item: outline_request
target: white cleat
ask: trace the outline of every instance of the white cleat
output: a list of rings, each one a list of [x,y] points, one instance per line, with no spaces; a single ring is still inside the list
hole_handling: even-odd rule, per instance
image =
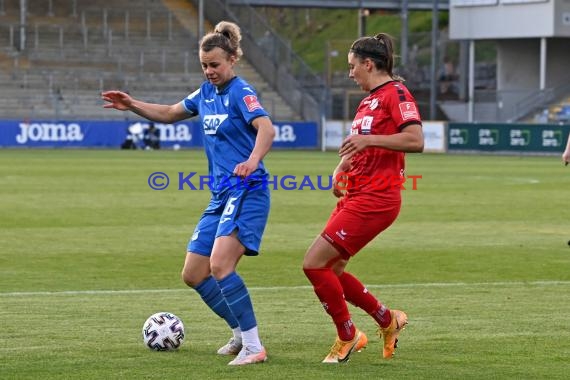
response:
[[[262,351],[258,352],[253,352],[247,347],[243,347],[235,359],[228,363],[228,365],[246,365],[251,364],[262,363],[267,360],[267,355],[265,350],[262,346]]]
[[[221,355],[225,355],[229,356],[234,355],[238,355],[242,349],[242,342],[234,337],[232,337],[228,342],[227,344],[220,348],[217,352],[217,354]]]

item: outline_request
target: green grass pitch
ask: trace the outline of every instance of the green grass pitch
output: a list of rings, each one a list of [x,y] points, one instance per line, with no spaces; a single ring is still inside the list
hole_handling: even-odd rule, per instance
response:
[[[349,267],[387,306],[407,311],[410,323],[391,362],[380,359],[381,346],[370,317],[351,306],[354,322],[369,335],[370,345],[344,365],[320,364],[334,340],[335,331],[300,269],[305,250],[323,226],[336,200],[328,190],[273,190],[272,209],[259,258],[244,258],[238,269],[249,287],[257,314],[260,333],[269,355],[268,363],[240,368],[227,367],[228,359],[214,353],[230,336],[226,327],[179,278],[187,241],[209,197],[208,190],[176,190],[177,172],[207,174],[204,154],[194,151],[0,150],[0,379],[482,379],[567,379],[570,372],[570,223],[570,169],[563,166],[558,157],[408,155],[407,175],[422,175],[415,190],[404,190],[402,214],[393,226],[358,254]],[[171,311],[185,322],[187,339],[178,352],[154,353],[142,345],[141,328],[147,316],[159,311]],[[327,176],[339,160],[336,153],[273,151],[265,161],[273,175]],[[172,177],[169,189],[153,192],[147,184],[148,175],[159,170]]]

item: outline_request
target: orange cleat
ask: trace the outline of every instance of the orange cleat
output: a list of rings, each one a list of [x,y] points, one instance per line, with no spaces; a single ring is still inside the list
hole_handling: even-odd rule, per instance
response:
[[[331,348],[330,352],[323,361],[323,363],[340,363],[348,361],[351,353],[355,351],[359,351],[367,346],[368,340],[364,333],[357,329],[355,335],[353,339],[349,341],[343,341],[337,337],[335,344]]]
[[[393,357],[395,349],[397,348],[398,337],[400,332],[405,328],[405,326],[408,322],[407,315],[403,311],[397,310],[390,310],[392,320],[389,326],[385,328],[379,328],[378,335],[383,338],[384,342],[383,349],[383,356],[385,359],[389,359]]]

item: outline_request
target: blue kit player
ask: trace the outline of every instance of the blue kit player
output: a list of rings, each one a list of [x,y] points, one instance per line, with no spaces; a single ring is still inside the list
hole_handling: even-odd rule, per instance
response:
[[[208,164],[212,197],[189,241],[182,276],[183,281],[198,292],[205,303],[219,316],[225,320],[234,333],[229,342],[218,350],[218,354],[236,356],[228,365],[247,365],[266,361],[267,353],[260,341],[253,305],[245,283],[236,271],[237,265],[243,255],[257,256],[269,212],[270,196],[268,186],[258,185],[267,179],[268,174],[262,160],[271,148],[275,133],[272,122],[257,98],[255,90],[246,82],[234,74],[234,66],[243,54],[240,47],[241,29],[234,23],[223,21],[217,24],[214,31],[204,36],[200,43],[199,57],[207,81],[180,103],[169,105],[153,104],[140,101],[121,91],[102,92],[102,99],[107,102],[104,107],[131,111],[150,120],[163,123],[171,123],[199,115],[203,129],[203,138]],[[241,178],[249,181],[245,186]]]

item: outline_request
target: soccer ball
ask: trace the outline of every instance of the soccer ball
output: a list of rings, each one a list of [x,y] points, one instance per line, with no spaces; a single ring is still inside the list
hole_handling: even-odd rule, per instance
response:
[[[163,351],[176,350],[183,342],[185,337],[184,326],[181,320],[174,314],[167,312],[160,312],[152,315],[146,320],[143,326],[142,333],[144,344],[152,350]]]

